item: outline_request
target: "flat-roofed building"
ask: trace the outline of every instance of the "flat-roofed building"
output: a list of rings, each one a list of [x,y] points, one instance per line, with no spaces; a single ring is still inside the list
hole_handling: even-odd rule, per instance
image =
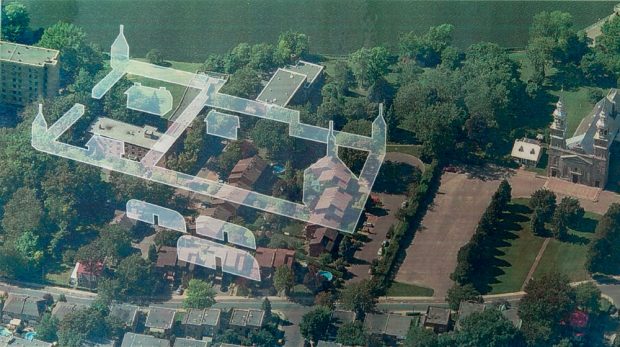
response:
[[[136,328],[138,320],[139,310],[138,306],[127,304],[112,304],[110,307],[110,316],[115,317],[123,323],[126,328],[132,331]]]
[[[18,106],[23,106],[38,99],[51,97],[57,95],[60,88],[60,82],[59,51],[50,49],[13,43],[9,42],[0,41],[0,103]]]
[[[284,68],[279,68],[268,82],[257,98],[256,100],[284,107],[291,103],[303,103],[308,98],[313,87],[317,85],[322,76],[323,66],[303,61],[299,61],[297,64],[288,66]]]
[[[365,318],[364,323],[364,327],[367,332],[378,335],[384,335],[399,340],[404,339],[408,332],[414,317],[395,314],[368,314]]]
[[[70,303],[64,302],[57,302],[52,310],[51,315],[56,318],[60,321],[61,321],[68,315],[76,311],[87,307],[84,305]]]
[[[162,133],[158,132],[156,128],[152,126],[147,126],[141,127],[104,117],[99,117],[89,129],[90,133],[115,140],[120,141],[124,143],[124,157],[134,160],[140,160],[155,144],[161,138]]]
[[[486,305],[482,303],[465,301],[463,301],[459,304],[458,317],[455,326],[456,329],[459,329],[461,324],[464,319],[477,312],[482,312],[486,309]]]
[[[124,335],[121,347],[170,347],[170,341],[163,339],[156,338],[150,335],[137,334],[128,332]]]
[[[220,320],[221,310],[217,309],[190,309],[183,318],[182,324],[185,329],[185,335],[197,338],[201,338],[204,336],[214,336],[220,325]]]
[[[2,309],[2,321],[6,324],[8,324],[15,320],[24,321],[31,325],[35,325],[40,319],[46,308],[46,302],[42,298],[32,297],[25,295],[10,294],[6,300]]]
[[[6,336],[0,336],[0,347],[50,347],[53,345],[50,343],[34,339],[33,340],[29,340],[13,336],[4,337]]]
[[[174,324],[175,320],[176,311],[172,309],[150,306],[146,321],[145,326],[151,333],[168,334],[171,330]]]
[[[434,332],[439,333],[447,332],[451,327],[451,313],[450,309],[446,308],[439,307],[429,306],[424,317],[423,321],[423,325],[425,328],[432,329]]]
[[[194,339],[184,338],[176,338],[174,342],[174,347],[206,347],[208,346],[208,342],[206,341]]]
[[[251,309],[236,309],[236,308],[231,311],[229,326],[239,328],[259,329],[262,327],[265,313],[263,310]]]

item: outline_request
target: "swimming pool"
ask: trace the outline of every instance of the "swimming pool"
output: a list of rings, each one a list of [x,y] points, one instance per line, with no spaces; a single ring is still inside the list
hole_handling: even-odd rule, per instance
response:
[[[24,338],[29,341],[32,341],[36,336],[36,332],[28,332],[24,334]]]
[[[318,274],[324,277],[329,281],[332,281],[333,277],[333,274],[331,272],[322,270],[317,272],[319,273]]]
[[[286,169],[285,168],[284,166],[279,164],[276,164],[272,166],[274,174],[280,174],[284,173]]]

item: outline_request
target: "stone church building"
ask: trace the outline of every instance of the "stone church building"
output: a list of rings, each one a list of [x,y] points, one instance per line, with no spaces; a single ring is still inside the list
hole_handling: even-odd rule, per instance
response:
[[[572,182],[601,188],[605,187],[608,177],[610,149],[618,133],[620,126],[619,108],[620,104],[620,96],[617,89],[611,89],[607,95],[598,102],[593,109],[582,121],[572,137],[566,138],[566,113],[561,100],[557,102],[553,115],[554,120],[550,128],[550,143],[548,151],[548,175]]]

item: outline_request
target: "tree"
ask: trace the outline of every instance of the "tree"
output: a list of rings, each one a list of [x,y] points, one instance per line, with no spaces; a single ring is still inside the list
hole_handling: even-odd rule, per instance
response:
[[[568,234],[568,229],[566,220],[563,215],[556,210],[552,218],[551,223],[552,226],[551,229],[554,237],[559,240],[564,240]]]
[[[309,50],[309,43],[308,38],[305,34],[288,30],[280,35],[275,53],[278,58],[280,64],[285,65],[283,64],[293,63],[308,54]]]
[[[106,256],[113,261],[117,261],[130,255],[132,251],[131,238],[129,234],[131,232],[118,225],[107,225],[101,228],[98,243],[102,248],[103,251]]]
[[[363,87],[368,87],[377,81],[381,77],[387,74],[389,65],[389,53],[387,49],[383,47],[374,47],[369,49],[364,47],[351,54],[350,61],[352,70],[359,84]]]
[[[183,302],[183,306],[186,308],[190,308],[201,309],[208,308],[215,304],[215,297],[216,293],[211,284],[201,280],[196,279],[192,279],[189,283],[186,293],[186,297]]]
[[[594,240],[590,244],[588,249],[586,267],[590,273],[599,272],[609,274],[620,274],[620,252],[616,252],[620,245],[620,204],[614,202],[600,220],[596,228]]]
[[[329,327],[331,323],[331,319],[332,313],[330,309],[321,306],[303,315],[299,327],[302,335],[305,339],[314,343],[326,336]]]
[[[525,294],[520,301],[518,310],[519,316],[522,320],[522,330],[529,344],[547,344],[561,338],[562,328],[561,322],[575,307],[575,290],[569,285],[569,281],[565,274],[558,273],[546,273],[539,277],[533,279],[528,282],[525,288]]]
[[[545,189],[539,189],[534,192],[531,197],[529,204],[530,208],[535,211],[538,210],[541,217],[545,223],[552,217],[556,207],[556,195],[552,191]]]
[[[343,308],[355,312],[356,316],[361,319],[365,316],[365,314],[374,310],[376,306],[377,300],[374,293],[375,289],[374,285],[369,279],[363,279],[365,280],[350,284],[341,291],[341,301]]]
[[[99,339],[107,336],[108,328],[104,322],[105,318],[104,314],[100,311],[93,307],[81,309],[68,314],[60,323],[58,331],[58,344],[65,347],[82,347],[87,340]]]
[[[155,235],[154,242],[156,246],[161,247],[161,246],[176,247],[177,241],[183,234],[174,230],[165,229],[160,231]]]
[[[3,6],[2,7],[2,15],[1,19],[2,27],[2,39],[6,41],[21,43],[26,43],[27,35],[25,35],[29,32],[30,18],[25,5],[19,2],[10,2]]]
[[[244,67],[235,71],[229,78],[226,84],[222,88],[222,92],[231,95],[249,99],[255,99],[262,88],[260,76],[258,72],[249,67]]]
[[[531,216],[530,224],[530,228],[532,232],[536,235],[544,235],[545,233],[545,223],[541,213],[540,210],[536,209]]]
[[[345,95],[353,85],[355,81],[353,74],[350,68],[345,61],[337,61],[334,67],[334,71],[333,76],[331,82],[335,86],[340,95]]]
[[[275,67],[276,64],[274,56],[274,47],[270,44],[264,43],[260,43],[252,46],[251,51],[249,62],[249,66],[253,69],[264,72],[267,72]]]
[[[81,28],[72,24],[62,22],[58,22],[45,30],[38,44],[42,47],[59,50],[60,51],[61,69],[61,80],[65,86],[71,84],[77,75],[80,69],[84,69],[93,75],[103,67],[103,57],[100,51],[97,49],[87,40],[86,35]]]
[[[459,306],[462,301],[471,301],[480,303],[483,301],[481,295],[475,288],[472,284],[461,285],[456,284],[449,289],[447,293],[446,300],[452,310],[458,310]]]
[[[557,218],[564,222],[566,226],[574,226],[583,218],[585,211],[580,205],[579,200],[571,197],[564,197],[557,206],[557,207],[553,216],[557,215]]]
[[[271,319],[272,311],[272,306],[270,300],[267,298],[269,297],[265,297],[262,303],[262,309],[265,313],[265,316],[267,320],[269,320]]]
[[[341,148],[339,151],[339,156],[346,165],[354,172],[360,172],[366,160],[367,152],[362,151],[349,148]],[[361,135],[370,136],[372,124],[369,120],[354,120],[347,122],[343,129],[344,132],[352,133]]]
[[[444,50],[449,47],[452,41],[452,34],[454,27],[449,24],[442,24],[435,27],[431,27],[428,32],[423,35],[418,35],[412,32],[402,35],[399,39],[399,45],[400,59],[404,61],[412,60],[426,67],[433,67],[441,63]]]
[[[314,301],[315,305],[320,306],[324,306],[329,308],[333,310],[335,307],[334,299],[334,295],[331,292],[327,291],[322,291],[318,293],[317,293]]]
[[[57,334],[58,328],[60,322],[56,317],[52,317],[50,313],[46,313],[42,318],[40,322],[37,326],[37,339],[52,343],[53,342],[57,341],[58,338]]]
[[[587,45],[585,36],[578,34],[574,27],[573,18],[569,13],[558,11],[549,12],[543,11],[534,16],[533,22],[530,28],[530,37],[527,48],[528,54],[533,64],[536,71],[540,72],[544,77],[545,65],[553,66],[556,62],[563,66],[569,62],[578,63],[587,51]]]
[[[295,143],[292,137],[288,135],[287,125],[265,119],[259,119],[251,131],[250,136],[254,142],[255,145],[261,148],[265,148],[268,152],[269,156],[273,158],[289,159],[293,156],[295,149]]]
[[[407,347],[439,347],[437,335],[432,331],[422,327],[414,325],[412,325],[409,329],[403,345]]]
[[[164,63],[163,53],[158,49],[151,49],[146,55],[146,59],[152,64],[161,65]]]
[[[600,308],[601,291],[593,282],[588,282],[577,285],[575,288],[576,303],[577,307],[588,312],[593,313],[597,313]]]
[[[43,217],[44,213],[41,201],[38,199],[34,190],[23,187],[16,190],[4,207],[4,212],[2,220],[2,228],[9,238],[15,238],[25,231],[31,231],[36,233],[40,233],[43,226]]]
[[[294,278],[292,270],[287,267],[282,266],[276,269],[273,280],[274,286],[279,293],[282,292],[286,295],[288,295],[289,291],[293,288],[294,284]]]
[[[524,340],[520,332],[510,321],[505,318],[499,310],[492,308],[479,312],[474,312],[469,316],[462,320],[456,339],[458,346],[467,347],[476,347],[481,346],[496,347],[511,346],[515,347],[520,346],[525,346]]]
[[[154,270],[153,265],[139,255],[135,254],[123,259],[118,266],[115,272],[118,286],[117,290],[119,295],[124,298],[132,298],[140,301],[145,298],[149,298],[154,293],[160,289],[159,277],[158,273]]]
[[[362,322],[357,321],[343,323],[338,330],[336,338],[336,342],[343,344],[355,346],[361,345],[365,345],[367,339]]]
[[[505,210],[510,202],[512,198],[511,194],[512,190],[510,185],[508,181],[504,179],[500,184],[500,185],[496,193],[496,198],[502,210]]]

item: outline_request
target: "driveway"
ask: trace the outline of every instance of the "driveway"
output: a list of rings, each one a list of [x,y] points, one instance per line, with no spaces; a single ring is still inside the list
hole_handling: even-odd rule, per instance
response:
[[[387,239],[387,233],[389,229],[396,221],[395,215],[398,210],[406,199],[406,196],[380,193],[372,193],[381,199],[386,214],[382,216],[378,216],[373,222],[375,226],[371,233],[367,234],[369,241],[364,243],[362,247],[355,253],[355,260],[348,270],[352,273],[353,277],[351,281],[355,282],[370,277],[369,271],[372,260],[377,258],[377,253],[380,248],[383,241]]]
[[[496,178],[474,178],[462,173],[447,173],[442,174],[439,190],[431,206],[422,221],[420,229],[416,233],[413,242],[406,251],[406,256],[396,276],[396,281],[411,284],[432,288],[436,297],[444,297],[453,283],[449,276],[455,268],[459,249],[470,240],[482,214],[488,205],[492,195],[496,190],[500,181]]]

